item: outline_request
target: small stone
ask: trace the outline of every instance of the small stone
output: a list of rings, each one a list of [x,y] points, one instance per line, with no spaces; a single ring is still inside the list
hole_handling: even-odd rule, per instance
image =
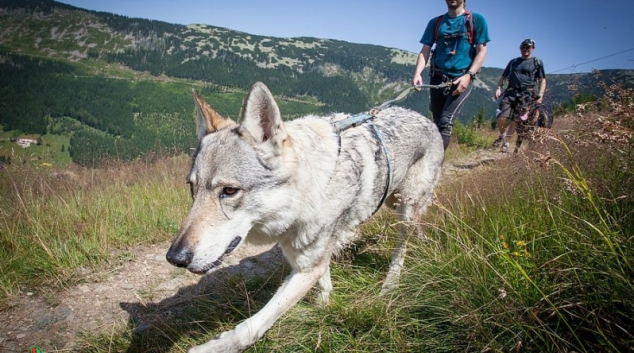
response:
[[[23,334],[18,334],[17,336],[16,334],[16,339],[21,339],[25,337],[27,335]]]
[[[27,292],[26,295],[29,296],[33,296],[33,293],[31,292]]]

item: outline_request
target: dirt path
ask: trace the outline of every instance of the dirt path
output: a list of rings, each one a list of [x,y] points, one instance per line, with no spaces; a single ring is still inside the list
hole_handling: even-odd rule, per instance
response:
[[[186,299],[180,289],[184,287],[194,288],[186,295],[195,295],[196,284],[213,276],[201,277],[174,267],[165,261],[165,255],[170,243],[162,243],[157,245],[139,247],[123,254],[114,254],[113,258],[124,258],[120,265],[99,273],[85,273],[80,284],[63,291],[52,293],[24,293],[15,299],[12,307],[0,312],[0,352],[16,352],[25,353],[33,345],[39,345],[46,353],[59,352],[72,352],[81,331],[111,330],[127,325],[135,308],[161,302],[166,304],[172,298],[180,303]],[[282,263],[280,251],[276,248],[243,246],[228,257],[222,267],[250,273],[263,271],[270,272],[272,267],[278,268]],[[443,170],[443,180],[450,179],[467,171],[493,162],[508,155],[492,150],[485,150],[472,153],[461,160],[445,163]],[[137,326],[136,331],[140,331],[145,328],[142,323]]]

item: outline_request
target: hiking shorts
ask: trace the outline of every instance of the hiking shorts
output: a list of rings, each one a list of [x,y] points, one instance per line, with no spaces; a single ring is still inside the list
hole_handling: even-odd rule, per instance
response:
[[[507,89],[504,93],[500,102],[496,118],[508,118],[511,114],[512,106],[512,102],[516,102],[518,105],[521,97],[525,98],[527,94],[534,96],[534,92],[531,90],[513,90]],[[514,120],[520,120],[516,113]]]
[[[509,96],[506,91],[503,95],[499,105],[498,113],[496,114],[496,118],[507,118],[510,116],[511,110],[511,102],[509,98]]]

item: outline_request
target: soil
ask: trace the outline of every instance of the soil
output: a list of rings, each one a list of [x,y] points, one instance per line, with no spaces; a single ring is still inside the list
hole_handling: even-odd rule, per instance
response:
[[[170,310],[178,310],[178,306],[187,306],[187,300],[183,300],[182,287],[196,288],[197,284],[214,274],[201,277],[170,265],[165,259],[165,254],[170,244],[166,242],[137,248],[113,254],[113,259],[121,259],[118,266],[110,266],[102,272],[95,273],[84,270],[78,284],[66,289],[48,290],[21,293],[13,299],[10,307],[0,312],[0,352],[27,352],[32,345],[37,345],[45,352],[73,352],[82,331],[112,330],[116,327],[125,327],[133,314],[133,307],[170,302]],[[222,267],[250,274],[274,270],[284,265],[281,253],[276,247],[243,246],[227,257]],[[474,152],[461,160],[445,163],[442,180],[446,180],[509,155],[491,149]],[[143,323],[134,330],[143,330]]]

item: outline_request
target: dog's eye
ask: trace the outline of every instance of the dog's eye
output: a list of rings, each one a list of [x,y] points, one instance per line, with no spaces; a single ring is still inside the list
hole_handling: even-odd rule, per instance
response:
[[[235,187],[227,186],[222,189],[222,192],[220,196],[222,198],[227,198],[235,196],[239,191],[239,189]]]

